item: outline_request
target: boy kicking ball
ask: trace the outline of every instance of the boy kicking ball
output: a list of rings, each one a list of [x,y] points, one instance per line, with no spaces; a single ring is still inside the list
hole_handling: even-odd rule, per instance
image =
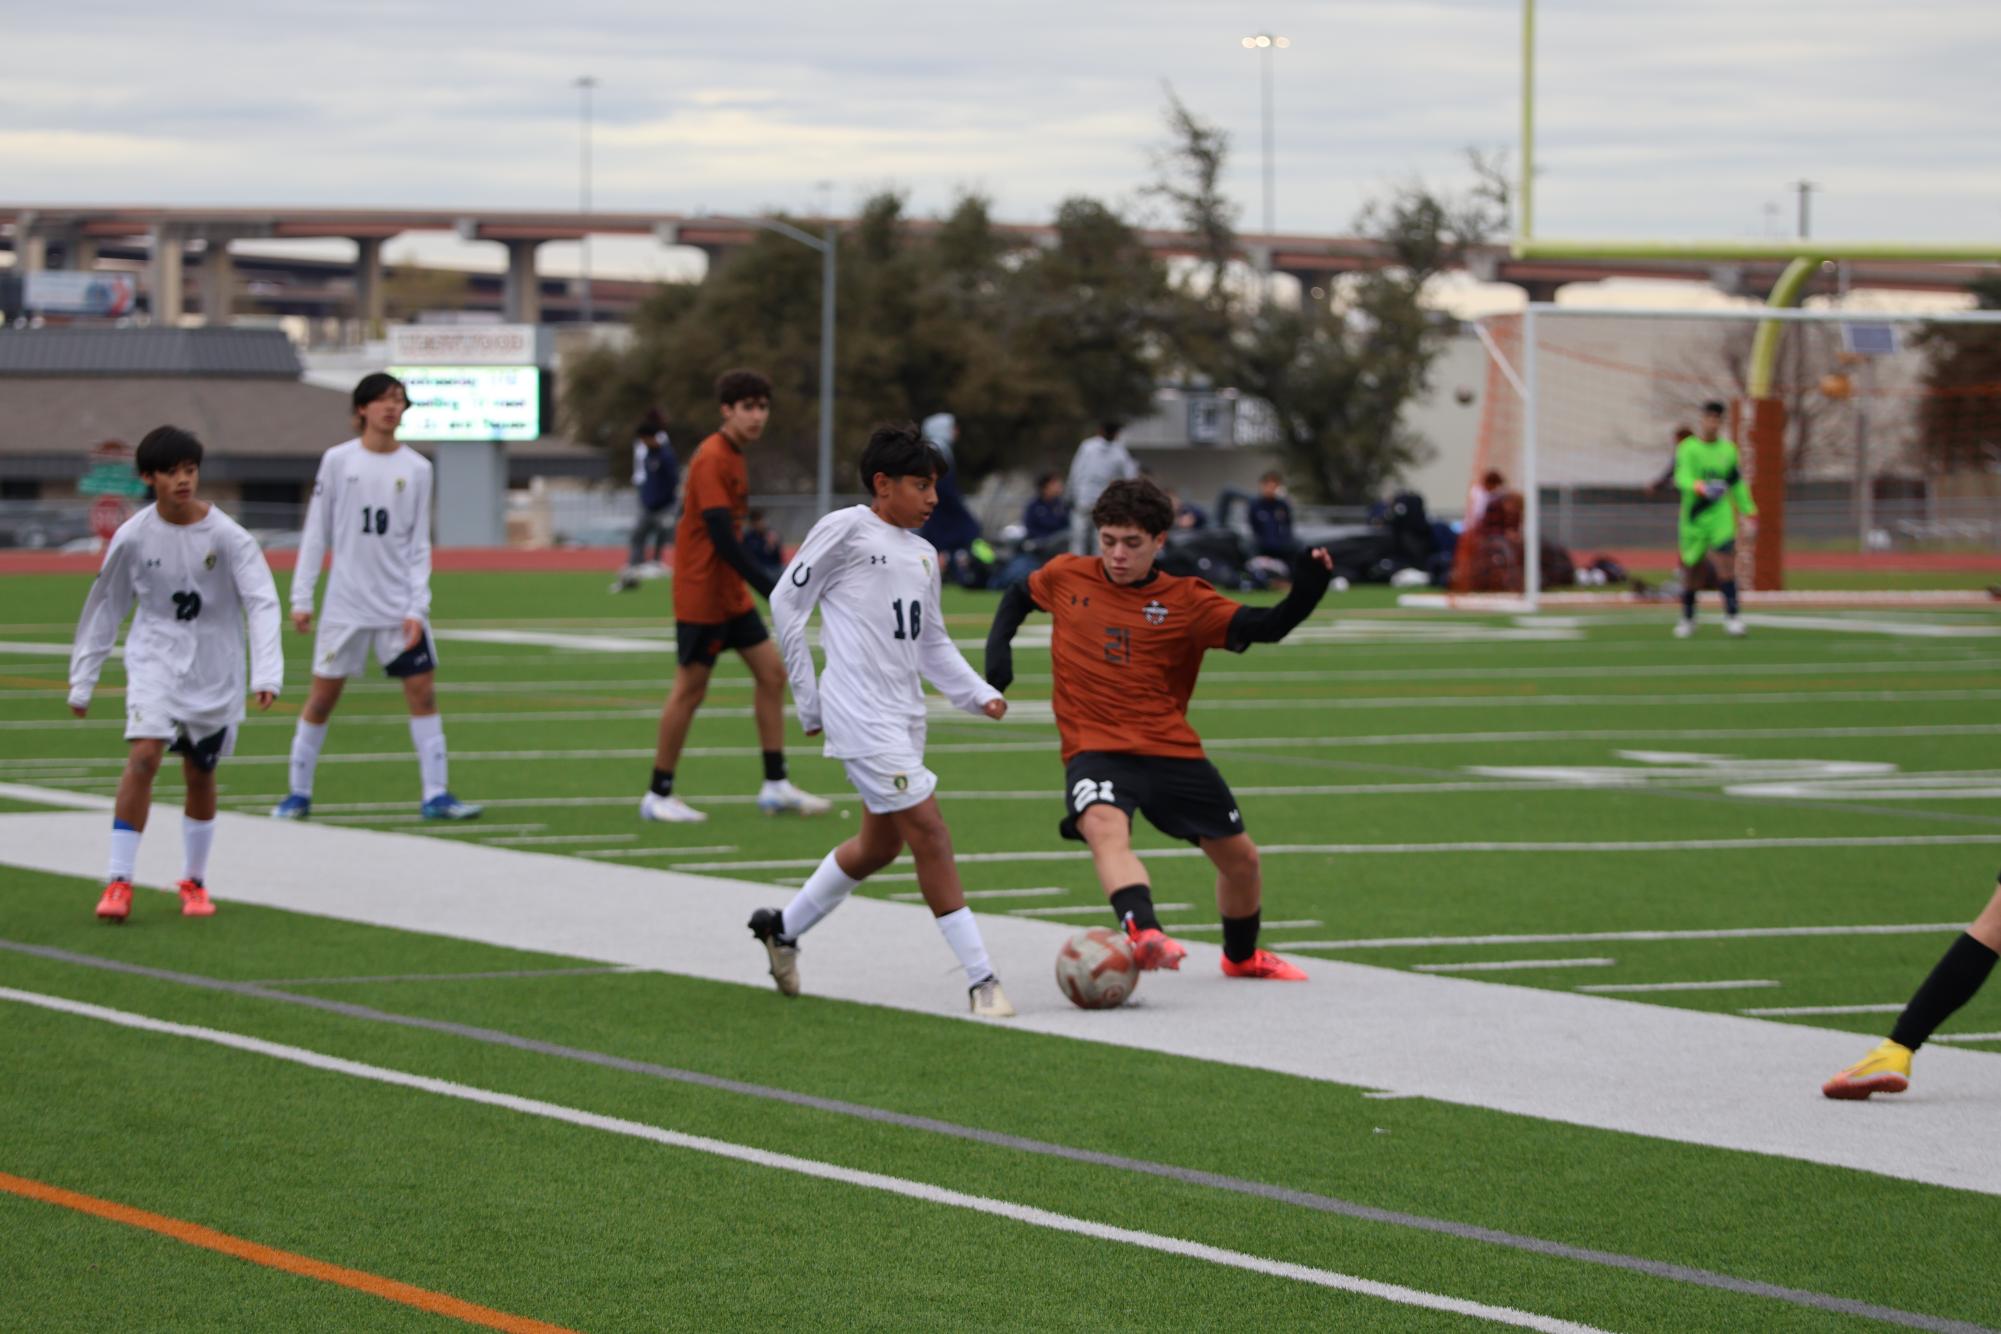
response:
[[[137,851],[148,817],[154,779],[166,752],[182,756],[186,793],[183,825],[184,877],[178,884],[184,917],[207,917],[216,911],[204,885],[217,812],[216,767],[231,752],[245,709],[245,626],[250,627],[251,688],[260,711],[269,709],[281,686],[283,672],[278,598],[272,575],[254,539],[225,513],[196,497],[203,447],[194,435],[170,425],[150,431],[136,450],[135,468],[157,498],[116,530],[81,613],[71,660],[69,706],[76,718],[85,717],[101,670],[128,612],[134,615],[126,640],[128,757],[116,795],[107,884],[95,912],[103,920],[122,924],[129,916]]]
[[[860,460],[860,477],[873,502],[837,511],[813,526],[769,599],[800,722],[808,737],[825,732],[825,755],[842,761],[865,806],[860,830],[832,851],[784,910],[760,909],[750,919],[750,931],[766,946],[775,983],[785,995],[798,995],[797,939],[841,904],[861,882],[910,848],[924,899],[965,972],[973,1014],[1001,1019],[1016,1014],[1000,987],[972,912],[966,905],[947,827],[935,796],[937,778],[923,763],[926,716],[922,682],[927,679],[959,709],[998,720],[1006,713],[1006,700],[975,673],[947,636],[940,609],[941,578],[936,550],[916,534],[937,504],[936,480],[946,469],[944,457],[909,424],[876,427]],[[820,606],[826,670],[818,676],[805,633],[815,603]]]
[[[1303,981],[1306,973],[1258,946],[1262,892],[1260,861],[1235,799],[1185,716],[1205,652],[1280,641],[1313,611],[1330,585],[1332,562],[1324,548],[1297,554],[1289,594],[1275,606],[1255,609],[1226,598],[1203,580],[1166,574],[1155,567],[1176,512],[1162,489],[1144,478],[1116,481],[1105,489],[1090,515],[1098,556],[1060,555],[1004,595],[985,649],[987,680],[1002,691],[1013,681],[1011,639],[1029,611],[1042,610],[1052,616],[1052,705],[1062,745],[1068,811],[1059,832],[1087,844],[1103,888],[1143,970],[1178,969],[1187,949],[1165,933],[1156,915],[1148,873],[1131,846],[1136,811],[1166,835],[1196,844],[1217,870],[1216,897],[1223,934],[1223,973],[1232,978]]]

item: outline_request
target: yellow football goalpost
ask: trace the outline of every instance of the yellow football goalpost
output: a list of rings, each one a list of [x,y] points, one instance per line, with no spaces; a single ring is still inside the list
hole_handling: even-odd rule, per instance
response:
[[[1520,137],[1516,236],[1510,248],[1516,259],[1675,259],[1727,261],[1784,259],[1789,262],[1770,293],[1753,342],[1745,389],[1754,494],[1770,538],[1757,544],[1751,574],[1754,587],[1783,587],[1782,543],[1785,482],[1783,403],[1772,390],[1781,327],[1792,318],[1812,275],[1827,261],[1894,260],[1950,262],[2001,262],[2001,242],[1955,244],[1802,240],[1673,241],[1537,238],[1534,229],[1536,2],[1522,0]],[[1532,604],[1540,594],[1540,505],[1536,475],[1536,320],[1538,313],[1557,310],[1555,303],[1530,302],[1523,316],[1523,364],[1519,391],[1523,396],[1522,487],[1524,544],[1524,595]],[[1896,318],[1895,312],[1870,311],[1871,319]]]

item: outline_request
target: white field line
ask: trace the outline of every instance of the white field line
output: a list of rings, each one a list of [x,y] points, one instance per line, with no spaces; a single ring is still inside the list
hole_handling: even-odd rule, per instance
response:
[[[1839,925],[1661,930],[1637,930],[1561,933],[1388,937],[1287,943],[1290,949],[1353,950],[1463,946],[1677,941],[1803,937],[1931,934],[1963,931],[1964,922],[1942,923]]]
[[[1935,1034],[1928,1040],[1934,1042],[2001,1042],[2001,1032],[1991,1032],[1989,1033],[1943,1034]]]
[[[1413,972],[1450,973],[1615,966],[1618,960],[1606,957],[1583,957],[1581,958],[1484,961],[1411,965]]]
[[[1412,668],[1408,669],[1234,670],[1222,665],[1207,665],[1201,678],[1204,685],[1306,683],[1338,681],[1474,680],[1479,681],[1674,677],[1678,682],[1712,675],[1733,678],[1768,676],[1797,677],[1804,675],[1917,675],[2001,670],[2001,658],[1975,657],[1960,659],[1899,659],[1839,663],[1823,658],[1800,662],[1764,662],[1693,667],[1677,662],[1592,667],[1568,665]],[[450,695],[584,693],[594,692],[665,691],[671,682],[664,676],[633,679],[450,680],[446,689]],[[394,695],[400,699],[403,687],[394,683],[350,681],[344,695]],[[57,699],[63,687],[0,689],[0,699]],[[748,689],[755,683],[747,676],[716,676],[710,680],[709,691]],[[1051,673],[1019,672],[1016,683],[1051,681]],[[99,696],[123,695],[123,685],[100,684]]]
[[[82,810],[110,810],[114,803],[110,797],[65,792],[35,786],[0,782],[0,797],[41,805]]]
[[[738,850],[737,845],[711,845],[685,849],[661,847],[630,849],[602,850],[590,850],[579,854],[586,857],[605,859],[626,859],[665,856],[687,855],[691,853],[714,853],[733,852]]]
[[[570,845],[593,843],[623,843],[637,841],[637,833],[602,833],[598,834],[562,834],[500,837],[485,840],[495,845],[506,846]]]
[[[1303,919],[1261,922],[1261,929],[1266,932],[1291,929],[1309,929],[1321,927],[1325,924],[1318,920]],[[1203,931],[1220,931],[1224,928],[1220,922],[1180,922],[1170,924],[1176,932]]]
[[[1010,915],[1024,917],[1056,917],[1098,915],[1110,912],[1109,902],[1101,902],[1096,904],[1043,907],[1017,908],[1008,910]],[[1186,911],[1192,910],[1193,905],[1185,903],[1160,903],[1154,905],[1157,912]]]
[[[483,835],[501,833],[537,833],[548,829],[548,824],[537,822],[513,823],[485,823],[481,821],[446,823],[435,822],[395,832],[421,837],[456,837],[477,838]]]
[[[2001,833],[1922,836],[1840,836],[1824,837],[1606,841],[1600,842],[1510,841],[1356,844],[1261,844],[1262,855],[1392,855],[1478,853],[1614,853],[1769,850],[1805,848],[2001,845]],[[1087,850],[1039,849],[1003,852],[960,853],[955,856],[959,863],[1014,863],[1088,860],[1092,854]],[[669,868],[680,871],[730,871],[808,869],[819,865],[819,858],[686,863]],[[1195,847],[1146,848],[1142,854],[1149,859],[1204,857],[1206,853]]]
[[[1531,780],[1511,781],[1495,779],[1352,784],[1232,786],[1232,791],[1240,797],[1353,796],[1370,795],[1426,795],[1445,792],[1508,792],[1604,789],[1604,782]],[[486,809],[636,806],[638,798],[624,794],[603,796],[502,798],[483,800]],[[1065,798],[1059,783],[1046,788],[995,790],[940,789],[939,798],[949,801],[1060,801]],[[1709,774],[1665,774],[1653,778],[1650,771],[1636,771],[1652,778],[1647,787],[1717,786],[1728,779]],[[404,809],[406,802],[315,803],[314,810],[350,814]],[[754,794],[705,795],[689,796],[691,806],[752,805],[757,799]],[[231,807],[249,810],[280,800],[284,794],[257,794],[230,798]],[[822,795],[835,802],[858,802],[856,794],[831,790]]]
[[[1655,728],[1449,732],[1235,738],[1208,738],[1204,744],[1209,751],[1366,748],[1426,745],[1528,745],[1580,741],[1716,740],[1956,737],[2001,735],[2001,724],[1943,723],[1883,726],[1659,729]],[[652,747],[482,750],[453,750],[452,763],[547,761],[551,760],[622,761],[652,758]],[[1049,753],[1055,749],[1049,740],[977,741],[927,744],[929,754]],[[45,768],[73,768],[80,765],[123,767],[123,758],[0,761],[0,774],[29,777]],[[407,748],[391,752],[322,754],[320,764],[410,763],[412,755]],[[694,758],[749,758],[761,753],[754,746],[688,747],[681,754]],[[233,755],[229,767],[289,765],[289,754]]]
[[[1364,711],[1612,707],[1626,708],[1768,708],[1779,705],[1960,703],[2001,701],[2001,689],[1887,690],[1623,694],[1319,697],[1256,699],[1193,699],[1191,713],[1314,711]],[[641,708],[476,712],[453,711],[445,715],[452,725],[551,723],[602,723],[654,719],[658,708]],[[0,731],[63,731],[123,729],[123,719],[69,719],[0,720]],[[1012,725],[1049,725],[1048,700],[1015,700],[1008,722]],[[407,716],[348,714],[343,727],[407,727]],[[702,717],[740,720],[755,715],[749,706],[704,707]],[[967,716],[940,701],[928,702],[928,712],[937,722]]]
[[[771,1170],[782,1171],[1067,1233],[1427,1309],[1557,1334],[1600,1334],[1593,1328],[1530,1313],[1107,1224],[910,1180],[704,1137],[552,1103],[354,1061],[231,1032],[183,1024],[31,992],[0,987],[0,999],[138,1030],[185,1038],[332,1073],[641,1140]]]
[[[1883,619],[1746,612],[1742,618],[1748,624],[1780,629],[1832,631],[1846,633],[1866,633],[1900,637],[1927,638],[1984,638],[2001,636],[2001,625],[1957,625]]]
[[[1596,994],[1630,994],[1686,992],[1770,988],[1777,988],[1781,983],[1775,980],[1756,979],[1747,980],[1692,981],[1639,984],[1599,984],[1578,986],[1574,990]]]
[[[1876,1014],[1900,1014],[1908,1007],[1906,1002],[1891,1003],[1793,1007],[1758,1008],[1739,1010],[1740,1014],[1759,1018]]]
[[[963,892],[963,897],[970,900],[979,899],[1042,897],[1070,893],[1065,887],[1028,887],[1030,888],[968,890]],[[886,896],[893,900],[903,902],[922,902],[924,898],[921,892],[899,892]]]

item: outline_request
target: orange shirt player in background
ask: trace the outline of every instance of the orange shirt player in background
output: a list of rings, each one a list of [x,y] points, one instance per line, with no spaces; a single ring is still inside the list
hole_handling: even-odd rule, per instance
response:
[[[1304,981],[1304,972],[1257,946],[1262,888],[1258,850],[1246,832],[1237,803],[1185,716],[1206,650],[1244,651],[1253,643],[1278,642],[1314,610],[1330,583],[1333,562],[1324,548],[1298,553],[1288,596],[1272,608],[1250,608],[1224,596],[1203,580],[1166,574],[1154,567],[1174,518],[1173,504],[1157,485],[1143,478],[1113,482],[1091,511],[1100,554],[1058,556],[1004,596],[987,642],[986,675],[1003,692],[1013,679],[1010,640],[1028,612],[1041,609],[1052,616],[1053,709],[1061,737],[1068,811],[1060,833],[1088,844],[1099,879],[1143,969],[1177,969],[1187,950],[1159,927],[1146,870],[1131,847],[1132,816],[1137,810],[1166,835],[1196,844],[1216,867],[1226,976]]]
[[[772,577],[753,563],[740,543],[741,526],[749,504],[744,449],[761,437],[769,418],[772,391],[769,380],[758,372],[742,369],[725,372],[716,382],[722,425],[698,447],[687,468],[683,488],[683,512],[676,534],[673,586],[678,668],[661,716],[652,779],[639,811],[642,819],[681,823],[703,822],[708,816],[673,794],[674,769],[717,660],[726,649],[738,652],[752,673],[754,714],[763,759],[764,780],[755,800],[764,813],[822,814],[830,807],[825,799],[802,792],[788,780],[783,750],[785,666],[752,602],[751,588],[769,599]]]

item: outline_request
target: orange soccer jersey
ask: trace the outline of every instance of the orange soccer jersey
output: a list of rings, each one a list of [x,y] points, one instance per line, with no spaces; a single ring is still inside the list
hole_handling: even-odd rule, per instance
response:
[[[1053,710],[1059,728],[1064,762],[1081,752],[1098,751],[1180,758],[1202,758],[1204,748],[1184,715],[1206,651],[1227,645],[1229,625],[1241,606],[1199,579],[1155,573],[1139,585],[1119,586],[1108,580],[1098,557],[1057,556],[1030,577],[1027,588],[1035,603],[1052,617]]]
[[[683,512],[677,528],[674,559],[673,598],[676,621],[717,625],[754,610],[751,593],[741,575],[721,559],[702,518],[703,511],[721,508],[730,511],[732,531],[739,532],[748,508],[747,471],[742,451],[717,432],[701,442],[687,468],[683,491]]]

